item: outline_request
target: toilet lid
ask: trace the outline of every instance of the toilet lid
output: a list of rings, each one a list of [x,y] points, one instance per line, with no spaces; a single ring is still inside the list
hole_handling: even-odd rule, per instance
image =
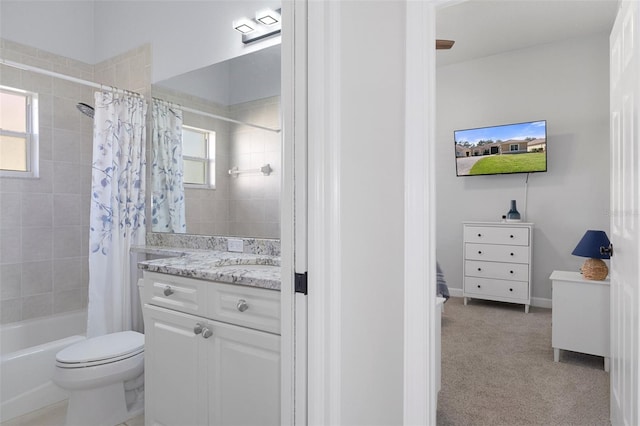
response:
[[[113,333],[88,339],[84,341],[70,346],[57,353],[56,360],[60,363],[67,363],[71,364],[110,360],[116,358],[122,358],[134,353],[142,352],[144,348],[144,335],[140,333],[132,331]]]

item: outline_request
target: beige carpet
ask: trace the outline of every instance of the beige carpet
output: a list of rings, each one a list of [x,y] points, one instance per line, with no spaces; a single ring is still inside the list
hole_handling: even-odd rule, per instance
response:
[[[446,303],[442,321],[442,388],[439,394],[437,424],[441,426],[452,425],[546,425],[609,425],[609,374],[603,371],[603,358],[561,350],[560,363],[553,362],[553,351],[551,345],[551,310],[532,307],[529,314],[525,314],[523,305],[474,300],[464,307],[462,298],[452,298]]]

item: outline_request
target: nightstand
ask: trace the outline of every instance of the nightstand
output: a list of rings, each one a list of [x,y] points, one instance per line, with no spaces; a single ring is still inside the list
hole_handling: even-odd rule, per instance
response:
[[[604,369],[609,373],[610,351],[610,313],[609,303],[610,297],[610,283],[608,279],[600,281],[584,279],[579,272],[559,271],[553,271],[550,277],[552,281],[552,346],[554,350],[554,361],[558,362],[561,349],[604,357]]]

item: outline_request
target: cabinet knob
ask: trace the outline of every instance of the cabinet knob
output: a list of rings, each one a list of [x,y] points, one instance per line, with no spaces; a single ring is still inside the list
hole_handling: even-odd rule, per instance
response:
[[[479,271],[481,271],[483,269],[479,267],[479,268],[476,269]]]
[[[203,325],[201,323],[197,323],[193,330],[195,335],[202,333],[203,329]]]
[[[174,291],[170,286],[166,286],[164,290],[164,294],[165,296],[169,296],[173,294],[174,292]]]
[[[477,285],[477,288],[481,288],[481,285]]]
[[[482,234],[480,233],[477,234],[478,237],[482,237]]]
[[[482,250],[481,252],[479,249],[478,254],[482,254]]]
[[[240,299],[237,304],[237,309],[241,312],[242,312],[246,311],[249,307],[249,306],[246,301],[247,300],[241,299]]]
[[[203,338],[207,339],[213,335],[213,332],[208,328],[203,328],[202,333]]]
[[[514,274],[514,271],[512,270],[511,269],[510,274]]]
[[[514,256],[514,255],[513,251],[511,254],[510,252],[510,256]]]
[[[510,288],[509,291],[513,292],[513,288]]]
[[[514,236],[515,235],[510,235],[510,239],[511,237],[513,240]]]

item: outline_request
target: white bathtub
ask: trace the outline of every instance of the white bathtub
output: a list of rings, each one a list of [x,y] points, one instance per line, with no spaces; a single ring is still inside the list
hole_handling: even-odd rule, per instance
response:
[[[2,422],[57,402],[67,399],[68,395],[51,381],[55,367],[55,357],[57,352],[70,345],[85,339],[86,325],[86,311],[76,311],[43,318],[23,321],[5,325],[0,327],[0,399],[1,403],[0,420]]]

